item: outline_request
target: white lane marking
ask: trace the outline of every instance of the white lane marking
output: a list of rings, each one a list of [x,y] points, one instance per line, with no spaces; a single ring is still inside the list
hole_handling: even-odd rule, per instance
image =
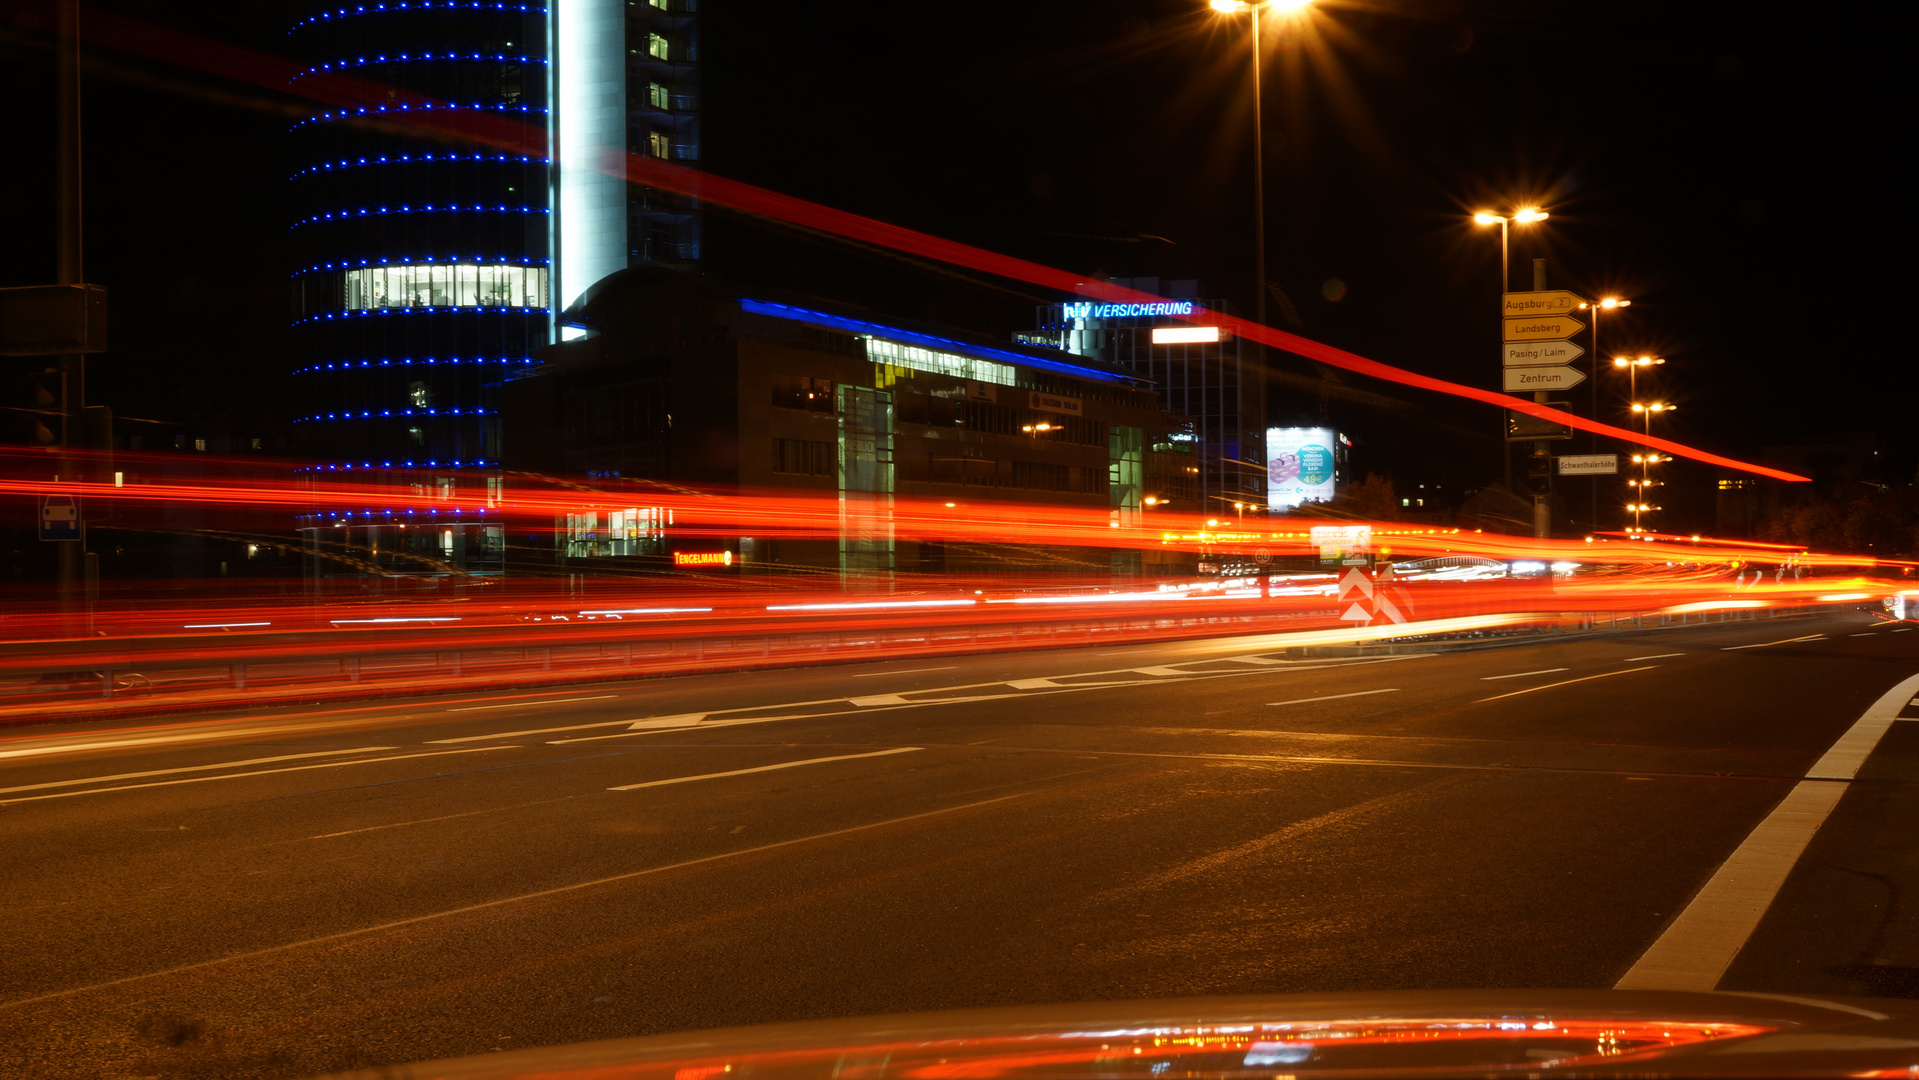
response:
[[[1769,642],[1722,647],[1720,651],[1732,651],[1755,648],[1768,647],[1775,645],[1825,639],[1827,635],[1808,635]]]
[[[425,745],[441,745],[526,736],[609,727],[627,726],[635,721],[628,719],[556,727],[492,733],[427,741]]]
[[[1615,986],[1624,989],[1712,990],[1751,935],[1806,848],[1890,723],[1919,687],[1919,675],[1911,676],[1885,693],[1854,723],[1731,855],[1681,913]]]
[[[1046,678],[1032,678],[1028,679],[1011,680],[1003,684],[1018,689],[1044,689],[1059,688],[1062,684]]]
[[[706,717],[707,713],[688,713],[645,718],[635,721],[629,725],[628,730],[637,731],[661,728],[674,728],[696,726]]]
[[[671,778],[607,788],[611,791],[624,791],[772,771],[815,764],[892,755],[920,751],[921,747],[902,747],[867,753],[833,756],[791,761],[749,768]]]
[[[0,794],[114,781],[188,772],[208,771],[225,768],[235,768],[293,760],[394,750],[399,748],[390,746],[373,746],[349,749],[302,753],[181,767],[80,778],[0,788]]]
[[[1325,696],[1268,703],[1269,706],[1274,706],[1325,701],[1395,692],[1400,692],[1399,688],[1387,688]]]
[[[950,670],[954,670],[958,665],[951,665],[947,666],[915,669],[894,670],[862,673],[856,673],[851,677],[874,677]]]
[[[1266,666],[1287,665],[1292,661],[1273,659],[1255,656],[1234,656],[1217,658],[1222,661],[1234,662],[1246,664]]]
[[[1165,666],[1151,666],[1131,669],[1133,672],[1153,676],[1185,676],[1199,673],[1187,671],[1180,668]]]
[[[555,699],[533,699],[501,704],[452,708],[443,711],[450,712],[480,711],[550,705],[612,699],[618,696],[613,694],[579,697]]]
[[[1674,653],[1658,654],[1646,656],[1627,658],[1620,662],[1629,663],[1633,663],[1658,659],[1683,657],[1688,655],[1679,651]]]
[[[422,819],[371,826],[306,837],[305,840],[327,839],[413,825],[432,823],[549,804],[569,800],[574,796],[565,796],[559,798],[499,807],[494,807]]]
[[[1649,665],[1644,667],[1630,668],[1541,685],[1477,700],[1473,703],[1479,703],[1511,697],[1596,679],[1656,669],[1659,665]]]
[[[1556,668],[1516,673],[1480,677],[1482,681],[1498,680],[1561,672],[1571,670],[1566,667],[1556,667]]]
[[[754,854],[988,806],[1040,793],[1025,792],[893,818],[648,868],[396,920],[206,960],[170,968],[52,992],[0,1004],[0,1011],[152,979],[182,974],[231,962],[250,960],[307,946],[320,945],[436,920],[577,891]]]
[[[1908,632],[1914,628],[1909,627],[1900,628],[1891,630],[1890,633],[1895,633]]]
[[[51,799],[231,779],[307,770],[407,760],[416,758],[489,751],[517,747],[515,746],[471,748],[331,762],[239,773],[194,777],[140,784],[53,793],[14,799],[0,800],[0,806]]]
[[[1876,631],[1872,632],[1855,633],[1847,635],[1850,637],[1855,637],[1876,636]]]
[[[851,697],[844,699],[856,706],[864,707],[904,705],[913,703],[899,694],[883,694],[857,697]]]

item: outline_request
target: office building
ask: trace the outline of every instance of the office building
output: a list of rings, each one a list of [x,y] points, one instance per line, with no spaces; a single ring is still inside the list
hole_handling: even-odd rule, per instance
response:
[[[1141,525],[1146,494],[1190,483],[1191,454],[1171,437],[1185,422],[1164,412],[1142,378],[1095,360],[884,317],[820,300],[749,292],[664,267],[634,267],[607,281],[570,317],[588,336],[543,349],[536,367],[518,370],[503,389],[512,470],[600,479],[610,492],[628,490],[632,481],[668,482],[701,488],[812,494],[840,504],[840,538],[768,541],[751,535],[728,541],[732,564],[747,570],[836,571],[851,576],[1032,567],[1130,573],[1141,569],[1138,556],[1106,550],[1038,553],[983,537],[957,544],[896,539],[890,521],[895,497],[957,506],[992,503],[995,515],[1017,517],[1019,503],[1098,510],[1114,525]],[[568,566],[669,565],[678,545],[661,510],[638,504],[570,515],[555,524],[552,561]]]
[[[601,279],[635,262],[691,263],[700,257],[698,206],[691,200],[628,186],[623,165],[628,152],[690,164],[699,160],[697,0],[418,3],[404,1],[317,9],[294,25],[289,38],[311,77],[350,98],[295,124],[294,231],[301,256],[293,277],[302,402],[298,423],[311,475],[400,494],[405,505],[368,507],[323,498],[300,520],[314,576],[492,574],[503,567],[503,540],[494,512],[504,437],[496,399],[499,385],[557,334],[555,314]],[[430,106],[436,132],[405,121]],[[447,128],[486,132],[471,139],[447,137]]]
[[[1050,347],[1127,371],[1151,383],[1168,412],[1190,417],[1193,454],[1194,480],[1193,503],[1178,507],[1215,515],[1235,511],[1235,504],[1264,507],[1267,469],[1264,450],[1266,384],[1254,348],[1224,329],[1207,325],[1205,313],[1227,310],[1222,301],[1199,299],[1198,282],[1137,278],[1112,280],[1111,284],[1165,297],[1164,301],[1122,304],[1077,300],[1039,308],[1036,332],[1016,335],[1024,343]]]

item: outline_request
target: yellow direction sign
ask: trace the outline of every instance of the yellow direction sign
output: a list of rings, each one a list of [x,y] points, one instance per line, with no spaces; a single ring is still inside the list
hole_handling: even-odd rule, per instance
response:
[[[1585,329],[1584,322],[1561,315],[1523,318],[1508,318],[1503,320],[1503,335],[1505,341],[1538,341],[1567,339]]]
[[[1589,302],[1566,290],[1547,290],[1545,291],[1511,292],[1503,293],[1502,316],[1508,319],[1530,316],[1567,314],[1579,310]]]

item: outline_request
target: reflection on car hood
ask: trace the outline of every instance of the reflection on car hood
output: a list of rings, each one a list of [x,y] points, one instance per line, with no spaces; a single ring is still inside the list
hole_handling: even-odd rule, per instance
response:
[[[839,1080],[1003,1080],[1082,1077],[1153,1080],[1189,1077],[1756,1077],[1919,1077],[1919,1001],[1642,991],[1468,991],[1213,998],[970,1010],[735,1028],[532,1049],[347,1075],[385,1080],[749,1080],[827,1076]]]

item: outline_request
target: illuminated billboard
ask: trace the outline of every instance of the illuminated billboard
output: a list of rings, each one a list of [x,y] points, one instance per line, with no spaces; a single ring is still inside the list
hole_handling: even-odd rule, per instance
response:
[[[1332,500],[1335,488],[1335,433],[1322,428],[1268,428],[1266,438],[1269,510],[1285,511],[1307,502]]]

